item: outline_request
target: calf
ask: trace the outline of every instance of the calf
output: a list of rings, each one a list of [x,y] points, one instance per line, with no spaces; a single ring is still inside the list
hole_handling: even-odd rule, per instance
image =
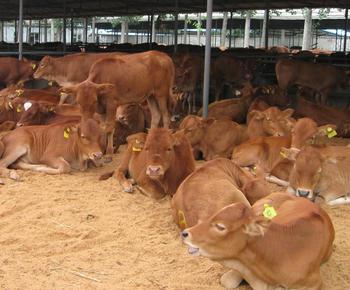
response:
[[[221,284],[228,289],[237,288],[243,279],[255,290],[266,289],[300,289],[319,290],[322,286],[322,280],[320,274],[320,266],[329,259],[332,252],[332,246],[334,239],[334,230],[331,220],[324,210],[306,199],[286,195],[285,193],[274,193],[259,201],[251,208],[241,201],[225,207],[208,218],[182,232],[183,242],[189,246],[189,253],[205,256],[232,269],[221,277]]]
[[[242,96],[237,99],[231,99],[219,101],[210,104],[208,110],[208,118],[221,119],[226,118],[230,118],[231,120],[241,124],[241,123],[245,123],[248,110],[249,107],[254,98],[254,94],[252,85],[248,81],[242,90]],[[201,117],[203,113],[203,109],[200,109],[197,115]]]
[[[95,112],[101,113],[106,115],[105,131],[108,137],[107,152],[108,156],[113,153],[113,136],[115,123],[116,106],[135,102],[139,103],[147,99],[152,116],[151,127],[154,128],[160,124],[161,118],[165,128],[169,127],[170,120],[169,116],[168,107],[172,94],[174,75],[174,66],[172,61],[166,54],[155,51],[147,52],[101,59],[92,66],[87,80],[77,85],[64,88],[65,91],[75,94],[77,103],[80,105],[83,119],[91,118]]]
[[[296,85],[303,86],[316,90],[321,96],[321,103],[325,105],[327,97],[331,90],[340,86],[347,86],[349,80],[345,71],[332,65],[307,62],[285,59],[281,59],[277,61],[275,69],[279,86],[283,89],[286,89],[291,86]]]
[[[12,85],[16,85],[20,81],[24,81],[32,78],[34,72],[37,66],[35,62],[29,61],[25,59],[19,61],[17,58],[7,57],[0,57],[0,68],[1,66],[0,75],[0,84],[4,86],[8,87]]]
[[[228,159],[220,158],[207,162],[201,167],[189,175],[179,187],[172,199],[172,211],[175,223],[183,230],[188,227],[192,227],[201,220],[205,220],[224,207],[235,202],[241,202],[249,207],[257,200],[269,194],[269,189],[267,184],[262,180],[252,177],[252,175],[239,167]]]
[[[98,123],[91,118],[78,124],[72,123],[57,124],[44,126],[38,126],[20,127],[4,136],[1,141],[5,147],[0,162],[0,171],[2,175],[10,173],[8,167],[19,169],[25,169],[42,172],[50,174],[68,173],[71,169],[86,170],[88,160],[97,161],[102,157],[101,149],[99,143],[101,132]]]
[[[233,148],[247,139],[246,128],[228,119],[224,119],[216,120],[212,118],[206,119],[193,115],[189,115],[182,121],[179,127],[180,131],[182,129],[190,142],[195,155],[199,152],[201,152],[204,160],[210,160],[219,157],[224,157],[228,158],[231,156]]]
[[[158,199],[163,197],[167,194],[173,195],[182,181],[195,169],[195,162],[192,156],[190,144],[182,132],[171,133],[168,129],[155,128],[150,130],[148,134],[144,133],[139,133],[132,135],[127,138],[128,146],[123,155],[121,163],[114,173],[116,178],[126,192],[133,192],[133,183],[125,177],[128,175],[137,183],[140,190],[151,197]],[[101,179],[105,179],[110,173],[101,177]]]
[[[324,202],[331,205],[346,204],[350,203],[350,148],[345,146],[327,146],[308,146],[299,152],[293,152],[285,151],[288,157],[295,162],[290,174],[289,181],[289,192],[295,192],[296,195],[308,198],[320,202]]]

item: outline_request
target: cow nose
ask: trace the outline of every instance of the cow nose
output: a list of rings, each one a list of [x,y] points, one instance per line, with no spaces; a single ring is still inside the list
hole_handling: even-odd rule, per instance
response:
[[[103,155],[102,152],[96,152],[92,154],[94,159],[101,159]]]
[[[301,189],[297,189],[297,192],[298,196],[306,198],[309,196],[310,192],[310,190]]]
[[[182,231],[181,236],[184,240],[185,239],[189,236],[189,232],[187,230],[183,230],[185,231]]]
[[[126,116],[124,115],[119,115],[118,118],[119,121],[126,121]]]
[[[23,124],[19,122],[16,124],[16,127],[20,127],[24,125]]]

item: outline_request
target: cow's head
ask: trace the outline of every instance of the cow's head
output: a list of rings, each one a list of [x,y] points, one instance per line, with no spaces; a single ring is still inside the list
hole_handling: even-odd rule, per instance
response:
[[[99,125],[95,120],[91,119],[87,119],[71,129],[77,134],[77,140],[80,152],[82,152],[83,158],[86,160],[91,159],[89,160],[97,161],[102,158],[103,154],[101,148],[100,143],[102,131]],[[64,134],[69,134],[70,133],[65,131]],[[66,139],[67,136],[68,135],[64,135]]]
[[[225,207],[207,220],[201,221],[196,225],[183,231],[181,235],[185,244],[189,245],[189,253],[199,255],[205,256],[214,260],[233,259],[246,247],[248,237],[245,231],[245,226],[249,224],[250,220],[251,210],[248,206],[240,202]]]
[[[291,116],[294,112],[294,109],[287,109],[283,111],[280,110],[276,107],[271,107],[262,112],[256,110],[252,110],[248,115],[249,124],[248,125],[248,130],[253,127],[255,131],[261,131],[259,136],[284,136],[289,135],[294,125],[295,121]]]
[[[37,68],[37,62],[35,61],[30,60],[23,58],[25,59],[21,60],[19,65],[20,65],[19,69],[20,69],[22,77],[19,84],[23,86],[23,83],[28,80],[33,78],[33,76]]]
[[[290,187],[294,190],[296,195],[302,197],[308,198],[314,201],[315,197],[315,190],[320,180],[322,171],[322,166],[324,159],[317,149],[309,146],[300,151],[294,148],[290,149],[283,149],[283,155],[290,160],[295,161],[294,165],[290,174]]]
[[[116,116],[116,120],[123,124],[127,126],[131,125],[130,122],[131,120],[131,122],[134,120],[137,115],[137,114],[141,109],[138,103],[132,103],[130,104],[121,105],[117,107]]]
[[[181,144],[182,132],[177,132],[172,134],[170,130],[161,128],[154,128],[149,131],[143,150],[146,158],[146,175],[152,179],[159,179],[163,178],[167,171],[174,162],[177,149]]]
[[[85,119],[92,118],[95,112],[98,112],[99,107],[98,106],[99,102],[98,101],[98,96],[112,96],[114,92],[115,86],[111,84],[97,84],[87,80],[76,85],[64,87],[60,90],[62,92],[74,95],[77,103],[80,105],[82,117]]]
[[[179,130],[183,130],[191,145],[194,146],[202,141],[204,137],[205,131],[206,128],[215,122],[215,119],[211,118],[205,119],[201,117],[193,115],[187,115],[182,121],[179,126]]]
[[[48,80],[51,81],[53,80],[52,76],[54,69],[54,63],[55,59],[49,56],[45,56],[40,62],[34,74],[34,78],[36,79],[43,78]]]
[[[255,91],[255,96],[261,98],[265,101],[270,105],[272,106],[285,107],[289,105],[291,100],[290,99],[287,94],[287,91],[282,89],[279,87],[275,85],[265,85],[267,86],[262,86],[257,88]]]
[[[55,104],[49,103],[30,101],[26,101],[28,102],[23,103],[23,111],[19,120],[17,123],[17,127],[23,126],[36,125],[40,124],[41,121],[43,117],[54,112],[55,106]]]

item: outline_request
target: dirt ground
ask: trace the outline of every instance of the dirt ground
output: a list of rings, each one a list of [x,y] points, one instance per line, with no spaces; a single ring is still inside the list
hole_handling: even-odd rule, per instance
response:
[[[220,265],[205,258],[190,256],[179,238],[179,230],[172,221],[169,198],[157,202],[139,193],[129,194],[123,192],[115,180],[98,181],[99,175],[115,167],[120,159],[120,154],[116,154],[113,163],[101,168],[90,169],[86,172],[76,172],[67,175],[53,176],[37,173],[22,171],[22,182],[6,180],[6,185],[0,187],[0,289],[8,290],[23,289],[174,289],[203,289],[207,290],[223,289],[219,283],[219,278],[226,270]],[[341,290],[350,289],[350,261],[349,257],[350,239],[350,206],[340,206],[335,208],[326,207],[327,212],[331,215],[336,231],[334,252],[330,260],[321,268],[325,290]],[[241,290],[251,289],[246,286],[240,286]]]

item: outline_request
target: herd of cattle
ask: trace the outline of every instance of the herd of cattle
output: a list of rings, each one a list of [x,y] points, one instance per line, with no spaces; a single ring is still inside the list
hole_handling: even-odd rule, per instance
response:
[[[244,278],[253,289],[321,289],[320,265],[328,259],[332,251],[334,236],[333,225],[328,215],[317,203],[326,203],[332,205],[347,204],[350,200],[350,147],[343,145],[331,146],[329,140],[334,137],[350,137],[350,114],[347,108],[336,108],[325,105],[331,90],[348,84],[347,71],[328,65],[284,59],[277,60],[276,68],[277,85],[251,85],[254,78],[254,62],[233,58],[229,53],[223,53],[213,61],[211,76],[216,101],[209,105],[208,118],[202,118],[202,109],[197,112],[197,94],[202,82],[202,58],[194,53],[182,52],[172,56],[156,50],[139,53],[80,53],[57,58],[46,56],[39,62],[0,57],[0,81],[5,87],[0,93],[0,177],[20,180],[17,169],[31,170],[53,174],[67,173],[73,169],[83,170],[109,162],[121,144],[128,144],[115,171],[100,176],[101,180],[114,176],[125,192],[132,192],[136,189],[148,196],[158,199],[170,194],[174,220],[181,230],[182,239],[189,247],[189,253],[203,255],[231,269],[221,277],[221,284],[228,289],[236,288]],[[40,89],[30,89],[25,86],[27,79],[46,79],[48,85]],[[230,84],[235,98],[220,100],[226,84]],[[287,191],[270,193],[269,181],[285,187]],[[298,96],[287,95],[290,86],[300,86]],[[195,159],[205,159],[205,163],[196,170]]]

